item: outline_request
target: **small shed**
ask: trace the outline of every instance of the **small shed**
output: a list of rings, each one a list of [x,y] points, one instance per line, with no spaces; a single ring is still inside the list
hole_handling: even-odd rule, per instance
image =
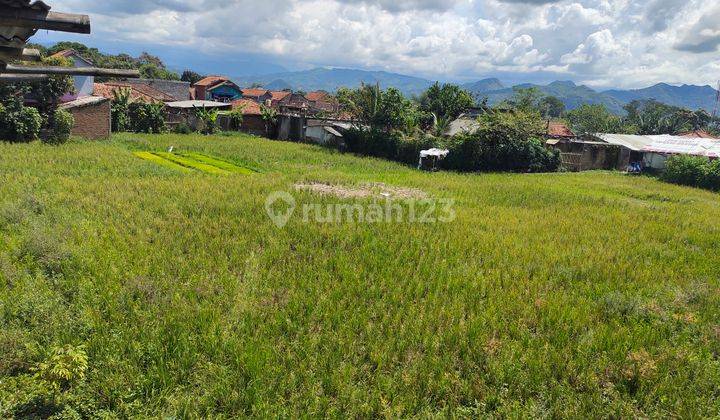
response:
[[[75,123],[71,135],[94,140],[110,138],[111,132],[111,103],[107,98],[94,96],[87,96],[62,104],[58,108],[66,110],[73,115]]]
[[[200,122],[196,117],[195,110],[199,108],[221,110],[228,110],[232,107],[230,103],[201,100],[188,100],[184,101],[169,102],[165,104],[166,123],[168,127],[173,128],[183,123],[194,129],[198,129]]]
[[[340,146],[344,141],[344,137],[342,133],[343,127],[342,125],[336,125],[333,121],[313,120],[308,120],[306,125],[305,134],[306,140],[321,145],[333,145]]]

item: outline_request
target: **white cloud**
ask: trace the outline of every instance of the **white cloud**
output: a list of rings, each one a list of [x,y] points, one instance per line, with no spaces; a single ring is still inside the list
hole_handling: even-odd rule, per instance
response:
[[[259,54],[272,57],[279,63],[288,62],[303,66],[324,66],[369,67],[444,79],[459,77],[484,77],[497,72],[523,74],[531,81],[535,71],[555,73],[592,84],[622,87],[640,86],[660,81],[699,83],[711,83],[716,74],[698,69],[720,69],[720,60],[714,54],[720,46],[720,24],[710,16],[717,16],[717,6],[698,0],[290,0],[153,0],[137,1],[115,0],[56,0],[51,3],[58,10],[91,13],[95,38],[147,44],[147,49],[161,55],[161,45],[229,54]]]

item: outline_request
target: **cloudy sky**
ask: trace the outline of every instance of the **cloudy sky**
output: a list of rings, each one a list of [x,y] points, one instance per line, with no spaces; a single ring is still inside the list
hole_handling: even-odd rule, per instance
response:
[[[205,72],[237,75],[328,66],[392,71],[435,79],[464,81],[496,76],[507,82],[530,81],[570,80],[596,87],[643,87],[657,82],[703,84],[716,84],[720,76],[720,3],[713,1],[681,0],[272,0],[46,0],[55,10],[91,14],[94,35],[86,37],[42,33],[34,40],[47,43],[63,39],[80,40],[109,52],[146,50],[163,58],[177,69],[189,67]]]

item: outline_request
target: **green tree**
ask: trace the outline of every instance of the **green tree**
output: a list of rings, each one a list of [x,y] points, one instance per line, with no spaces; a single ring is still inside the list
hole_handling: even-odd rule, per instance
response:
[[[379,85],[368,85],[362,84],[358,89],[340,89],[337,94],[337,98],[343,110],[352,114],[355,119],[376,129],[388,131],[397,130],[410,132],[419,126],[420,113],[416,105],[402,95],[400,91],[394,88],[382,90]]]
[[[43,80],[36,82],[30,84],[31,95],[37,102],[37,107],[40,112],[48,121],[52,121],[52,115],[57,107],[61,97],[68,93],[72,94],[75,90],[74,82],[72,77],[63,75],[52,75]],[[72,63],[69,59],[62,57],[44,58],[41,64],[51,66],[72,67]]]
[[[630,125],[625,124],[619,116],[612,114],[603,104],[584,104],[576,109],[566,113],[566,117],[570,124],[574,132],[579,134],[586,133],[625,133],[632,134],[636,130]]]
[[[129,110],[131,102],[131,90],[128,88],[121,88],[113,91],[113,99],[111,105],[111,120],[112,130],[115,132],[121,132],[128,131],[130,128]]]
[[[558,98],[553,96],[544,96],[539,102],[537,106],[540,113],[543,118],[547,119],[558,118],[562,116],[565,112],[566,108],[564,103]]]
[[[203,79],[203,76],[198,73],[191,70],[185,70],[182,74],[180,78],[181,81],[188,82],[192,85]]]
[[[666,134],[675,134],[687,131],[709,129],[713,118],[704,110],[694,111],[678,107],[665,104],[655,100],[637,100],[630,103],[623,108],[627,111],[626,123],[638,127],[638,133],[643,135]]]
[[[544,172],[557,170],[560,164],[559,154],[544,147],[542,134],[546,125],[536,111],[526,112],[518,110],[514,112],[489,112],[478,117],[479,129],[472,133],[462,134],[447,140],[446,146],[450,151],[450,155],[441,163],[445,168],[462,171],[525,172]]]
[[[266,136],[270,137],[270,127],[274,126],[277,123],[278,113],[274,108],[268,107],[264,105],[261,105],[261,117],[265,124],[265,130]]]
[[[513,96],[504,103],[512,108],[525,112],[539,112],[539,105],[544,96],[544,95],[537,87],[523,88],[515,87]]]
[[[428,113],[432,113],[438,120],[453,120],[468,109],[474,106],[475,102],[471,94],[456,85],[450,84],[445,84],[441,85],[437,82],[419,97],[420,109]]]

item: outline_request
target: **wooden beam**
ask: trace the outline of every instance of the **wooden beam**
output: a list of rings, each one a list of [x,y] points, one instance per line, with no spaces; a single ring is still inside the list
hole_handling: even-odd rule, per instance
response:
[[[51,12],[4,6],[0,6],[0,26],[16,27],[38,29],[42,29],[66,32],[87,34],[91,34],[91,29],[89,16],[85,15]]]
[[[136,70],[110,69],[92,68],[76,68],[66,67],[44,66],[29,66],[7,65],[4,72],[18,74],[32,74],[60,75],[83,76],[113,77],[118,78],[140,78],[140,73]]]
[[[46,75],[30,75],[8,74],[0,74],[0,82],[12,83],[17,82],[30,82],[46,80],[49,77]]]
[[[0,62],[8,63],[15,60],[30,61],[41,61],[40,51],[36,49],[16,49],[12,48],[0,47]]]

